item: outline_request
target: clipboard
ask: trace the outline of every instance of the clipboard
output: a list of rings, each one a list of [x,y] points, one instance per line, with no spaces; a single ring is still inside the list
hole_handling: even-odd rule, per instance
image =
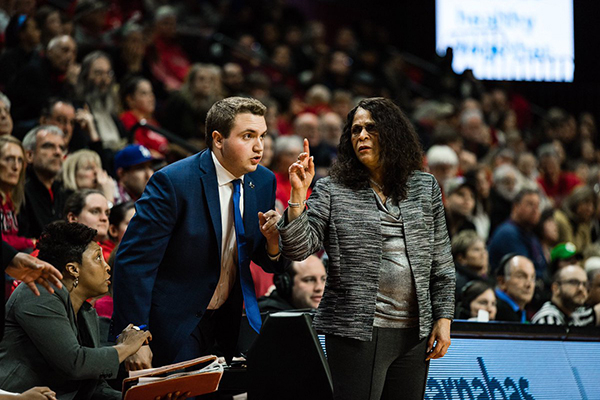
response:
[[[189,392],[192,397],[217,391],[223,372],[223,365],[218,362],[216,356],[210,355],[161,367],[129,372],[130,376],[123,381],[124,400],[146,400],[178,391],[182,393]]]

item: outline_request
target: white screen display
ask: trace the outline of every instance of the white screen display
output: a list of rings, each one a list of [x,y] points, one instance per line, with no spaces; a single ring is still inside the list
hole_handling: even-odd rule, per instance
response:
[[[472,69],[476,78],[484,80],[507,80],[530,81],[573,82],[574,64],[573,0],[436,0],[436,50],[439,55],[444,56],[448,47],[453,49],[453,70],[460,74],[466,69]]]

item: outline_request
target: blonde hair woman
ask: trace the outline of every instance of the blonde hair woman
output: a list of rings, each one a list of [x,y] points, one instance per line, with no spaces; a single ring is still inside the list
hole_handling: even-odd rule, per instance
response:
[[[115,184],[113,180],[102,167],[101,159],[98,154],[90,150],[83,149],[75,152],[69,155],[63,164],[62,177],[64,188],[71,192],[81,189],[95,189],[101,191],[108,200],[112,202],[114,198],[114,194]]]
[[[20,141],[12,136],[6,135],[0,137],[0,187],[2,222],[2,238],[9,244],[18,250],[32,249],[35,244],[35,240],[30,239],[18,236],[19,226],[17,217],[24,201],[25,167],[24,150]]]

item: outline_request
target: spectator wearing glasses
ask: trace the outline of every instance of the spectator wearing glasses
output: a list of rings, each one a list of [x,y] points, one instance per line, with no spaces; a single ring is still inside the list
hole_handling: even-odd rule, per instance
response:
[[[532,323],[538,324],[557,325],[580,326],[594,326],[600,324],[600,304],[593,307],[584,305],[588,295],[588,278],[586,273],[580,266],[572,265],[561,269],[555,274],[551,288],[552,292],[552,297],[550,301],[546,302],[538,312],[532,317]]]
[[[81,138],[89,148],[101,154],[105,166],[108,160],[112,161],[115,152],[122,148],[127,133],[118,116],[118,101],[115,89],[114,71],[110,57],[102,51],[94,51],[86,56],[83,60],[76,90],[78,101],[86,105],[93,117],[95,131],[90,130],[87,136]],[[107,165],[107,169],[111,169],[111,165]]]

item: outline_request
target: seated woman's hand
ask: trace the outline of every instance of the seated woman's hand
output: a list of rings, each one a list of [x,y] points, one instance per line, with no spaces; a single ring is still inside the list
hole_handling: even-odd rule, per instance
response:
[[[152,362],[153,354],[149,346],[142,346],[137,352],[126,359],[124,366],[127,371],[133,371],[145,369],[152,368]]]
[[[152,340],[152,336],[150,332],[142,330],[130,323],[121,333],[118,338],[117,341],[118,344],[130,345],[138,348]]]
[[[142,330],[130,323],[121,333],[117,339],[117,345],[114,347],[117,349],[119,356],[119,362],[122,362],[129,357],[133,355],[145,344],[152,340],[151,332]]]
[[[56,400],[56,393],[47,387],[34,387],[18,395],[11,398],[22,400]]]

